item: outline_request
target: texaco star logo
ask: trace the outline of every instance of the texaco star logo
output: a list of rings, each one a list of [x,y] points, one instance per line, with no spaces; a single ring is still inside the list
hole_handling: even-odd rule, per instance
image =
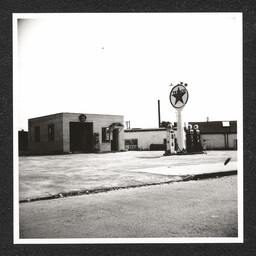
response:
[[[188,100],[188,92],[186,88],[182,85],[178,84],[180,85],[177,85],[171,90],[170,95],[170,102],[174,108],[180,108],[184,107]]]

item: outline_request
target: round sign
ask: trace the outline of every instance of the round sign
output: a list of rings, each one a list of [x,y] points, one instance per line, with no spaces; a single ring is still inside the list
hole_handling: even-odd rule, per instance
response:
[[[82,122],[85,122],[87,118],[86,115],[82,114],[79,116],[79,120]]]
[[[174,108],[180,108],[184,107],[188,100],[188,95],[189,97],[188,91],[184,86],[179,84],[180,85],[177,85],[171,90],[170,95],[170,102]]]

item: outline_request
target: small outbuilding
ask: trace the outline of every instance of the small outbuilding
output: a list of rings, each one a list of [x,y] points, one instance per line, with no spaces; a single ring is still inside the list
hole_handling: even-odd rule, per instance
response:
[[[28,132],[23,130],[19,131],[18,132],[18,142],[19,154],[20,156],[25,155],[27,155],[28,151]]]
[[[35,155],[59,154],[64,153],[88,153],[101,152],[120,151],[124,150],[124,133],[123,116],[115,115],[87,114],[79,113],[60,113],[34,118],[28,120],[29,131],[28,148],[29,154]]]
[[[125,130],[125,148],[128,150],[165,150],[166,148],[167,136],[167,129],[163,127],[159,128],[150,128],[146,129],[138,128],[129,129]],[[176,136],[176,127],[174,127],[175,133]]]
[[[205,122],[188,122],[194,127],[195,123],[199,126],[201,142],[205,141],[206,145],[206,149],[211,150],[237,150],[238,143],[237,140],[237,121],[209,121]]]

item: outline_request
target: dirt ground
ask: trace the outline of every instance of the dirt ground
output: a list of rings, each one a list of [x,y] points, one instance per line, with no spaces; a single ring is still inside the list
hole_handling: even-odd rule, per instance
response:
[[[210,151],[206,154],[177,156],[163,156],[164,151],[144,151],[140,152],[136,151],[101,154],[76,154],[52,156],[23,157],[19,157],[19,169],[14,174],[18,172],[19,186],[19,200],[24,200],[51,196],[69,192],[74,192],[117,187],[123,187],[147,184],[151,184],[179,180],[182,175],[220,171],[237,170],[237,151]],[[231,161],[225,166],[224,161],[231,156]]]
[[[204,237],[237,237],[238,233],[237,181],[237,175],[232,176],[203,180],[183,182],[177,182],[166,185],[160,185],[112,191],[105,193],[77,196],[44,201],[39,201],[20,204],[20,238],[114,238],[167,238],[166,242],[169,242],[168,238],[181,237],[198,237],[202,238],[202,243]]]

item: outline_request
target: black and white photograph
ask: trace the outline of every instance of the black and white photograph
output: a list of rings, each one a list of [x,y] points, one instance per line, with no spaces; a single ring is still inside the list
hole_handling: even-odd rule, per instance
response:
[[[14,224],[14,244],[89,244],[110,243],[244,243],[243,196],[243,81],[242,12],[196,13],[178,13],[13,13],[13,86]]]

